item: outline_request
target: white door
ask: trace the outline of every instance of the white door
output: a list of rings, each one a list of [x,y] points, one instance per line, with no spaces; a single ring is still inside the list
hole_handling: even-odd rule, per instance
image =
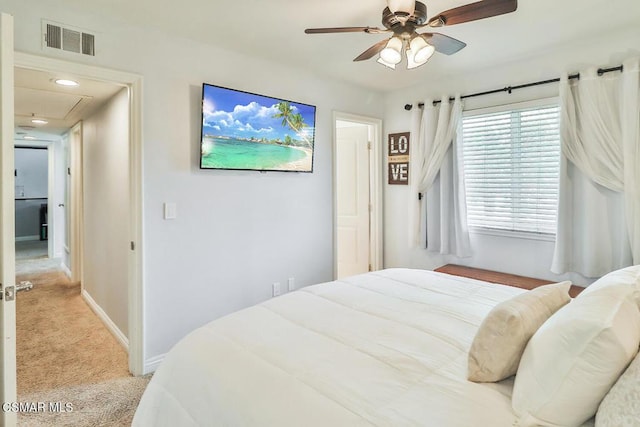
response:
[[[370,187],[369,126],[364,124],[338,121],[336,125],[336,171],[337,221],[337,278],[368,272],[370,268]]]
[[[0,400],[3,404],[17,401],[16,384],[16,329],[15,296],[15,253],[14,182],[14,149],[13,145],[14,125],[13,32],[13,18],[9,15],[0,12],[0,174],[2,182],[0,186],[0,282],[2,286],[0,306]],[[16,412],[0,410],[0,425],[9,427],[16,425]]]
[[[72,281],[80,281],[83,287],[82,263],[83,239],[82,241],[83,219],[83,202],[82,145],[82,122],[80,122],[71,129],[69,139],[69,158],[70,160],[67,178],[68,180],[68,194],[69,200],[67,213],[69,220],[68,224],[69,230],[70,268]]]

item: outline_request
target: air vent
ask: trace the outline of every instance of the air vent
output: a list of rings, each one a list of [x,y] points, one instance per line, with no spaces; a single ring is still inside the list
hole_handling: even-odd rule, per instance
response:
[[[62,48],[61,27],[49,24],[46,24],[45,42],[47,46],[53,48],[60,49]]]
[[[62,48],[67,51],[78,53],[80,53],[81,49],[81,32],[75,31],[66,28],[62,28]]]
[[[44,37],[43,44],[43,48],[62,50],[69,52],[91,56],[95,56],[95,35],[89,33],[84,30],[61,24],[51,22],[43,21],[43,31]]]
[[[95,39],[94,35],[86,33],[82,33],[82,53],[86,55],[94,56],[95,54]]]

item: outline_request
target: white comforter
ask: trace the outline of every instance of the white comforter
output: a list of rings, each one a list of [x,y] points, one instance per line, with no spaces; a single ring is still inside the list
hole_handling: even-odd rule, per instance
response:
[[[389,269],[304,288],[214,321],[190,334],[171,350],[155,374],[142,398],[133,422],[133,426],[323,426],[475,426],[510,427],[517,425],[510,398],[512,381],[493,384],[477,384],[466,381],[467,353],[479,324],[492,307],[523,290],[423,270]]]

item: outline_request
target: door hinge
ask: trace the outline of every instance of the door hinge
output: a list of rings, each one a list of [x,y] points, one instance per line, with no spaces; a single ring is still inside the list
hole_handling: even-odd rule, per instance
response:
[[[373,211],[373,207],[372,204],[369,204],[368,207],[368,211],[371,213]]]
[[[372,265],[370,263],[368,266],[368,271],[371,272],[373,271]]]
[[[372,146],[370,141],[368,141],[367,144],[367,149],[370,150],[371,150]]]
[[[130,247],[132,251],[135,250],[135,244],[132,240],[130,243]]]

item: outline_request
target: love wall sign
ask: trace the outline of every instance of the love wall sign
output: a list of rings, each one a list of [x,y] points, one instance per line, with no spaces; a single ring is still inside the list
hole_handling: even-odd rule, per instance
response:
[[[410,134],[409,132],[388,134],[388,184],[393,185],[408,185],[409,179],[409,160]]]

